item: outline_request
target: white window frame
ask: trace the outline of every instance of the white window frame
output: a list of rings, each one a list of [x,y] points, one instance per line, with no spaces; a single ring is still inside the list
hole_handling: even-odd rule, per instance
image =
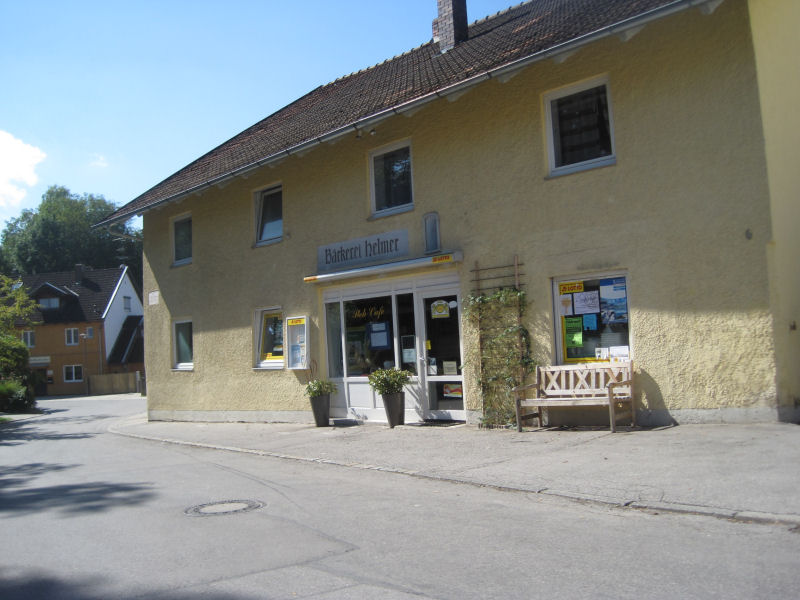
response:
[[[275,183],[254,192],[255,239],[255,247],[269,245],[282,241],[283,237],[283,185],[280,183]],[[261,222],[263,214],[263,206],[264,196],[273,194],[280,191],[281,197],[281,226],[279,234],[271,237],[262,237],[261,226]]]
[[[193,260],[194,237],[193,232],[193,221],[191,213],[185,213],[174,217],[170,221],[170,234],[173,266],[179,266],[191,264]],[[176,255],[177,247],[176,245],[177,241],[175,233],[176,226],[180,223],[188,220],[191,222],[190,226],[192,233],[192,244],[190,256],[178,259]]]
[[[549,164],[549,177],[553,177],[616,164],[616,153],[613,111],[609,79],[608,75],[603,75],[555,89],[544,93],[542,97],[545,119],[545,135],[547,146],[547,152]],[[556,166],[556,156],[553,125],[552,103],[556,100],[583,92],[601,86],[605,86],[606,100],[608,109],[609,129],[611,148],[610,155],[561,166]]]
[[[79,335],[79,328],[65,328],[65,345],[70,346],[78,346],[80,338]]]
[[[272,306],[255,310],[254,331],[254,346],[255,368],[272,370],[283,369],[285,365],[286,355],[286,339],[285,320],[283,311],[280,306]],[[283,329],[283,351],[282,356],[278,357],[262,359],[263,324],[265,315],[277,315]]]
[[[175,319],[172,324],[172,346],[173,368],[175,370],[193,370],[194,366],[194,330],[192,318]],[[192,327],[191,342],[192,340],[192,358],[191,362],[179,362],[178,358],[178,335],[177,331],[178,325],[189,323]]]
[[[25,344],[27,348],[35,348],[35,330],[24,330],[22,333],[22,339]]]
[[[369,154],[370,192],[372,216],[375,218],[392,215],[409,211],[414,210],[414,199],[413,154],[411,143],[409,139],[406,139],[371,150]],[[409,203],[394,207],[378,210],[376,206],[376,187],[374,161],[376,157],[398,150],[403,148],[408,148],[410,167],[410,181],[411,197]]]
[[[83,365],[79,364],[73,365],[63,365],[63,381],[66,383],[79,383],[84,381],[84,374]],[[75,371],[76,367],[80,369],[80,378],[75,378]],[[70,369],[72,374],[72,378],[67,378],[67,370]]]

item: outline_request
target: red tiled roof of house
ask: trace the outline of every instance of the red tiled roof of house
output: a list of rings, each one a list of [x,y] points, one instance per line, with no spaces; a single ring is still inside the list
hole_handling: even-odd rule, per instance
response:
[[[110,215],[99,226],[130,218],[154,206],[208,186],[236,174],[278,158],[311,142],[354,128],[362,123],[426,99],[487,74],[522,61],[565,50],[571,45],[620,30],[698,3],[687,0],[532,0],[469,25],[468,39],[445,53],[439,52],[439,44],[432,41],[377,65],[351,74],[319,87],[232,138],[183,168]]]

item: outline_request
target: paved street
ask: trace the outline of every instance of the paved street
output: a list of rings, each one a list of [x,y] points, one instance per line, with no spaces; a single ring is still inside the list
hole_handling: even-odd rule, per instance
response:
[[[424,478],[399,469],[364,468],[381,464],[380,446],[367,456],[358,439],[374,438],[399,445],[415,440],[426,448],[457,442],[449,428],[332,428],[326,431],[299,426],[178,425],[171,433],[250,433],[252,439],[236,438],[239,446],[253,446],[256,431],[273,453],[235,452],[128,437],[108,431],[165,438],[168,427],[149,428],[139,420],[145,402],[135,395],[42,401],[43,415],[0,425],[0,527],[0,598],[130,599],[381,598],[794,598],[800,578],[800,528],[786,521],[754,522],[644,508],[637,510],[594,501],[578,502],[562,495],[501,489],[430,476],[447,470],[433,455]],[[770,511],[792,516],[797,499],[772,499],[783,490],[773,473],[767,475]],[[521,444],[533,438],[504,437],[504,432],[481,432],[481,444]],[[333,460],[296,460],[313,442]],[[518,456],[509,472],[518,479],[525,463]],[[457,435],[461,443],[477,439],[466,429]],[[362,456],[335,456],[335,448],[345,448]],[[562,449],[575,461],[580,457],[565,442]],[[421,472],[425,467],[425,458],[416,456]],[[731,502],[750,502],[745,494]],[[693,474],[702,467],[686,464]]]

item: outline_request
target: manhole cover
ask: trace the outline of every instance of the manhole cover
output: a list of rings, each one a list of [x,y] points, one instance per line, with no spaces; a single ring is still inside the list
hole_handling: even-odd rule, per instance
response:
[[[263,503],[252,500],[225,500],[196,506],[186,509],[185,514],[189,516],[213,516],[251,511],[263,507]]]

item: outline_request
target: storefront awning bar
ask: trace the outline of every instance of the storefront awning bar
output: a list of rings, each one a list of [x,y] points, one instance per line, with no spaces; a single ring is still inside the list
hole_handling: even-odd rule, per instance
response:
[[[460,250],[454,252],[394,262],[356,268],[348,270],[308,276],[304,278],[304,282],[323,282],[388,273],[396,271],[407,270],[423,267],[453,264],[463,262],[463,254]]]

